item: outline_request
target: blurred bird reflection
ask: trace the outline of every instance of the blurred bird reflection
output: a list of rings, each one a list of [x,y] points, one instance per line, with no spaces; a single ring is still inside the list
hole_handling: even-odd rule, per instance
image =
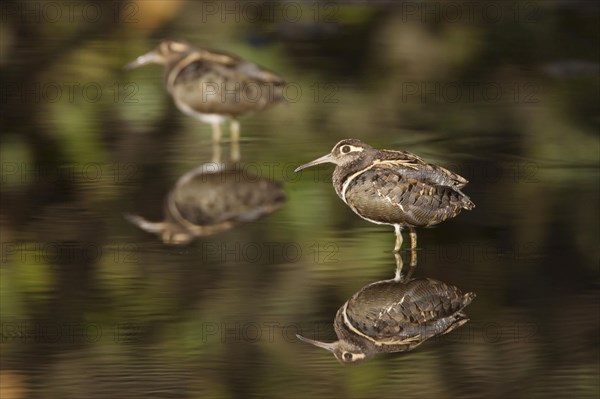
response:
[[[167,197],[164,209],[165,219],[161,222],[151,222],[138,215],[126,215],[127,219],[145,231],[159,235],[165,244],[187,244],[196,237],[216,234],[233,228],[243,223],[254,221],[279,209],[286,200],[282,187],[284,183],[253,174],[244,168],[243,164],[230,164],[211,162],[202,164],[181,176]]]

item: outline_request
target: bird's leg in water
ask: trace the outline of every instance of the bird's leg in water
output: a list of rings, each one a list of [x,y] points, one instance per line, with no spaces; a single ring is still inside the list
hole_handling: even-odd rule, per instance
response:
[[[231,122],[230,126],[231,136],[231,140],[234,142],[239,142],[240,136],[240,122],[236,119],[232,119]]]
[[[411,241],[411,251],[416,251],[417,245],[417,234],[415,228],[411,226],[409,226],[409,234]]]
[[[413,274],[416,269],[416,263],[412,265],[412,259],[411,262],[410,267],[407,273],[403,277],[402,275],[403,263],[403,259],[400,252],[395,252],[394,254],[396,262],[396,271],[394,279],[396,282],[409,281]]]
[[[217,122],[211,124],[212,128],[212,137],[213,143],[219,143],[221,140],[222,133],[220,124]]]
[[[240,124],[237,119],[233,119],[231,122],[231,162],[239,162],[241,157],[240,152],[239,142],[240,136]]]
[[[394,225],[396,237],[396,243],[394,249],[394,253],[398,253],[399,252],[403,242],[402,232],[401,234],[402,227],[399,225]]]
[[[220,143],[216,142],[213,142],[212,145],[212,162],[215,163],[220,163],[221,161],[221,148]]]

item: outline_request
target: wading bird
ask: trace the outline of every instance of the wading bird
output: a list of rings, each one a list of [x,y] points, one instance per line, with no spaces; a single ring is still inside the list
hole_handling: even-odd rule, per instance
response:
[[[442,167],[427,163],[418,156],[404,151],[378,150],[357,139],[346,139],[337,143],[330,153],[296,168],[294,172],[323,163],[334,163],[336,167],[333,173],[333,185],[337,194],[357,215],[370,222],[394,226],[396,235],[395,253],[399,251],[403,242],[401,231],[404,226],[409,228],[411,240],[411,251],[416,250],[417,238],[415,227],[425,227],[438,224],[459,214],[462,209],[472,210],[476,205],[460,190],[468,183],[466,179]]]
[[[230,127],[232,141],[238,141],[240,134],[239,117],[245,114],[263,110],[282,100],[285,83],[282,78],[267,69],[228,53],[193,47],[186,42],[173,40],[163,40],[155,49],[139,57],[124,67],[127,71],[147,64],[159,64],[164,66],[164,77],[166,89],[173,99],[177,107],[184,113],[211,125],[213,130],[213,142],[219,142],[221,138],[221,125],[227,116],[232,118]]]

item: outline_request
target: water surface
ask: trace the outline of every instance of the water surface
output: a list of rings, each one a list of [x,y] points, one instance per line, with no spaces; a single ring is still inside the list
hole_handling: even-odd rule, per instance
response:
[[[584,2],[531,2],[532,11],[521,18],[462,20],[408,18],[403,7],[329,6],[316,18],[307,7],[300,21],[278,15],[251,20],[240,10],[240,20],[209,14],[204,2],[122,2],[125,22],[106,9],[96,23],[83,19],[38,22],[17,12],[2,22],[2,280],[1,387],[8,397],[55,398],[110,397],[404,397],[593,398],[599,396],[598,293],[599,274],[598,97],[598,7]],[[293,168],[328,152],[339,139],[358,137],[375,147],[408,150],[458,172],[471,182],[464,190],[478,207],[432,229],[420,229],[417,276],[434,278],[478,294],[467,310],[471,322],[406,354],[386,355],[355,367],[342,367],[330,354],[296,341],[295,333],[324,340],[334,339],[333,321],[337,308],[366,283],[394,277],[393,228],[369,224],[350,212],[331,187],[331,165],[292,174]],[[242,119],[241,157],[249,173],[284,181],[287,203],[271,215],[213,236],[199,238],[187,246],[169,246],[127,222],[123,215],[130,212],[161,221],[166,195],[180,176],[211,158],[210,127],[179,113],[164,90],[157,65],[126,73],[119,68],[151,48],[165,36],[232,51],[279,72],[300,93],[268,111]],[[222,144],[223,158],[230,156],[228,143]]]

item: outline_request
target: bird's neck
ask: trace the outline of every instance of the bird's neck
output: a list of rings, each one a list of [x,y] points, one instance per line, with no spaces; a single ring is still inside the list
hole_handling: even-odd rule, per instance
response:
[[[190,52],[180,53],[172,55],[171,57],[167,59],[164,65],[164,82],[168,92],[172,94],[177,80],[182,76],[182,71],[183,71],[192,64],[199,59],[199,55],[191,51]]]
[[[344,319],[344,305],[338,311],[335,318],[334,327],[338,340],[343,341],[350,343],[356,347],[361,349],[361,351],[367,354],[376,352],[376,348],[375,344],[368,339],[358,334],[348,325]]]
[[[173,53],[169,55],[165,61],[165,67],[166,69],[170,69],[177,65],[180,61],[192,54],[194,52],[192,50],[178,53]]]
[[[335,189],[337,194],[342,198],[342,192],[344,184],[347,180],[353,178],[353,175],[359,173],[370,165],[372,164],[373,160],[377,158],[377,153],[378,152],[374,151],[368,154],[352,163],[343,165],[338,165],[335,169],[333,175],[333,185]]]

